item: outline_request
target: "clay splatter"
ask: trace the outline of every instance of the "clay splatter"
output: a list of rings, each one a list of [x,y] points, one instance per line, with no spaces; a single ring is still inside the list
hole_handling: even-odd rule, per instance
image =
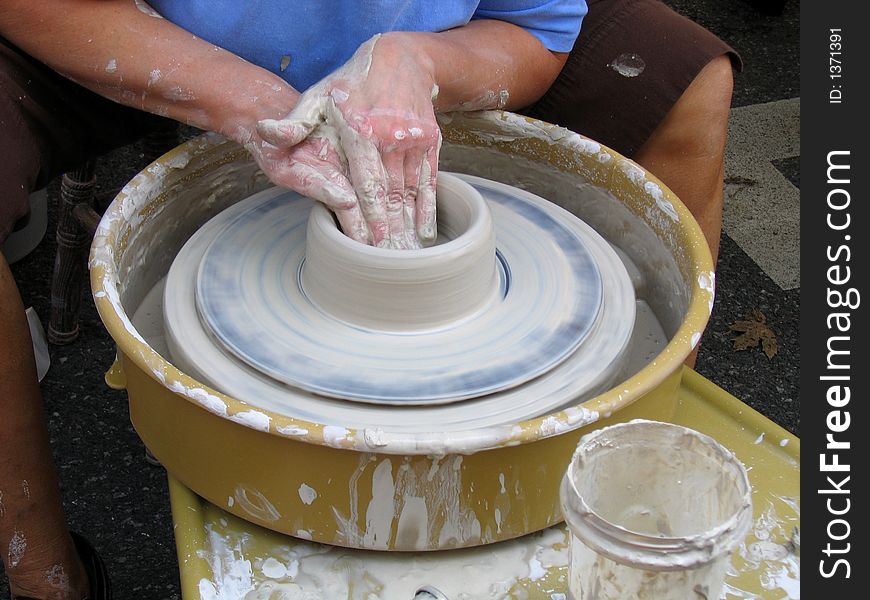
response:
[[[644,60],[636,54],[632,53],[623,53],[614,59],[608,66],[621,75],[627,77],[638,77],[645,69],[646,65]]]
[[[9,568],[13,568],[18,565],[26,550],[27,546],[27,541],[23,532],[16,530],[11,538],[8,549],[8,557],[7,564]]]
[[[299,487],[298,492],[299,496],[303,503],[307,505],[311,505],[318,496],[318,494],[316,490],[304,483]]]

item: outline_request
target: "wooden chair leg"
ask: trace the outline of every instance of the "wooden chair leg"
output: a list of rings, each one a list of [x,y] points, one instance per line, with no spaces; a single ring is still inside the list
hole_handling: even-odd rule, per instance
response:
[[[92,209],[95,181],[95,160],[88,160],[81,168],[63,175],[58,213],[58,223],[56,235],[57,245],[51,288],[51,312],[48,331],[48,338],[52,344],[68,344],[75,340],[79,333],[79,316],[81,300],[87,271],[86,264],[88,250],[93,233],[82,226],[82,216]]]
[[[94,209],[95,161],[90,159],[80,168],[63,175],[61,186],[61,197],[58,211],[57,248],[51,286],[51,312],[48,330],[48,337],[51,343],[58,345],[69,344],[77,338],[79,333],[79,315],[82,295],[86,282],[88,249],[100,218]],[[165,126],[151,132],[145,137],[143,153],[147,165],[178,144],[179,130],[177,123],[167,122]]]

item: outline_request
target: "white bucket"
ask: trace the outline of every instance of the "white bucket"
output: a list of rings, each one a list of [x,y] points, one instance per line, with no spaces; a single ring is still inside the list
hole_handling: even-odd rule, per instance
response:
[[[561,484],[561,507],[571,534],[570,590],[573,600],[613,600],[631,598],[637,600],[708,600],[719,599],[731,551],[744,539],[752,520],[751,489],[745,469],[732,453],[708,436],[680,426],[637,419],[593,432],[582,438]]]

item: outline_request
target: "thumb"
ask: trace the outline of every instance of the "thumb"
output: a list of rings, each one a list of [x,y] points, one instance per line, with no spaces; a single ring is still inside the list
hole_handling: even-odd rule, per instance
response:
[[[308,97],[304,93],[298,103],[290,113],[284,119],[268,119],[260,120],[257,124],[257,132],[263,140],[277,147],[286,148],[294,146],[306,139],[325,118],[323,97],[318,96]]]

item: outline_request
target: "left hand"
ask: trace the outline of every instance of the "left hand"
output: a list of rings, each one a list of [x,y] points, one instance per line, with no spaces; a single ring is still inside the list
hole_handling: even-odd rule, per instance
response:
[[[295,107],[285,119],[259,121],[257,129],[261,142],[248,144],[255,157],[273,181],[324,203],[335,212],[345,233],[358,241],[380,247],[417,248],[436,237],[435,190],[441,136],[435,117],[433,103],[437,90],[431,68],[414,49],[377,35],[361,46],[347,63],[304,93]]]

